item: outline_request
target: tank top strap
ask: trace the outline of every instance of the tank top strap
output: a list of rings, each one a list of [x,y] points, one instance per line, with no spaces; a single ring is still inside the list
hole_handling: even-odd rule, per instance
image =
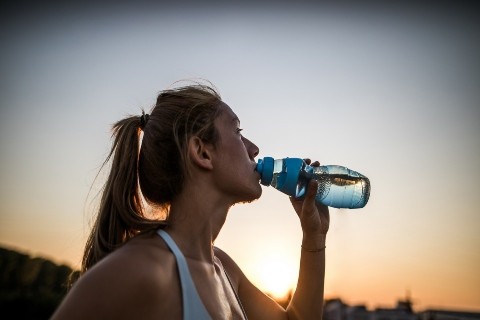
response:
[[[190,274],[186,260],[184,256],[174,241],[169,235],[168,233],[161,229],[157,229],[157,233],[166,243],[176,259],[180,280],[182,292],[183,316],[183,320],[211,320],[210,316],[199,296]]]

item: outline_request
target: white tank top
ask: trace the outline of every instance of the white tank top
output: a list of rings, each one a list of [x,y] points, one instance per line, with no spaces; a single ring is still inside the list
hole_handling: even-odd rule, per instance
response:
[[[172,238],[162,229],[158,229],[157,232],[163,239],[166,243],[176,259],[180,280],[182,292],[183,318],[185,320],[211,320],[210,316],[199,296],[190,274],[186,260],[182,253]],[[236,292],[228,275],[224,268],[224,272],[230,284],[242,311],[244,318],[247,319],[246,314]]]

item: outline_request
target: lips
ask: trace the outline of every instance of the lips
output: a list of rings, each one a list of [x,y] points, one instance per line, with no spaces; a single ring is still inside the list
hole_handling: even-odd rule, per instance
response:
[[[257,177],[260,182],[261,179],[261,175],[257,170],[257,165],[258,164],[254,163],[253,171],[255,172]]]

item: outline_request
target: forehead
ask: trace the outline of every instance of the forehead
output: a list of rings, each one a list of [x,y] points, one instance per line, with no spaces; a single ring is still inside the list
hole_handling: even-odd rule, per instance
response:
[[[226,122],[240,122],[239,118],[238,117],[234,112],[226,103],[222,102],[220,107],[220,111],[221,113],[219,118]]]

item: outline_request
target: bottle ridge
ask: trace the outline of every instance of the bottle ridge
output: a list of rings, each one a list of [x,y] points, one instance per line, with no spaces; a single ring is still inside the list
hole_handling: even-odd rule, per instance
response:
[[[318,180],[318,187],[316,197],[316,201],[328,206],[338,208],[362,208],[368,203],[370,192],[370,181],[366,176],[342,166],[336,165],[328,165],[315,167],[308,165],[300,158],[294,158],[274,159],[270,157],[266,157],[258,160],[257,166],[257,170],[261,175],[261,184],[267,186],[272,186],[278,190],[288,195],[299,198],[304,196],[308,184],[311,179]]]

